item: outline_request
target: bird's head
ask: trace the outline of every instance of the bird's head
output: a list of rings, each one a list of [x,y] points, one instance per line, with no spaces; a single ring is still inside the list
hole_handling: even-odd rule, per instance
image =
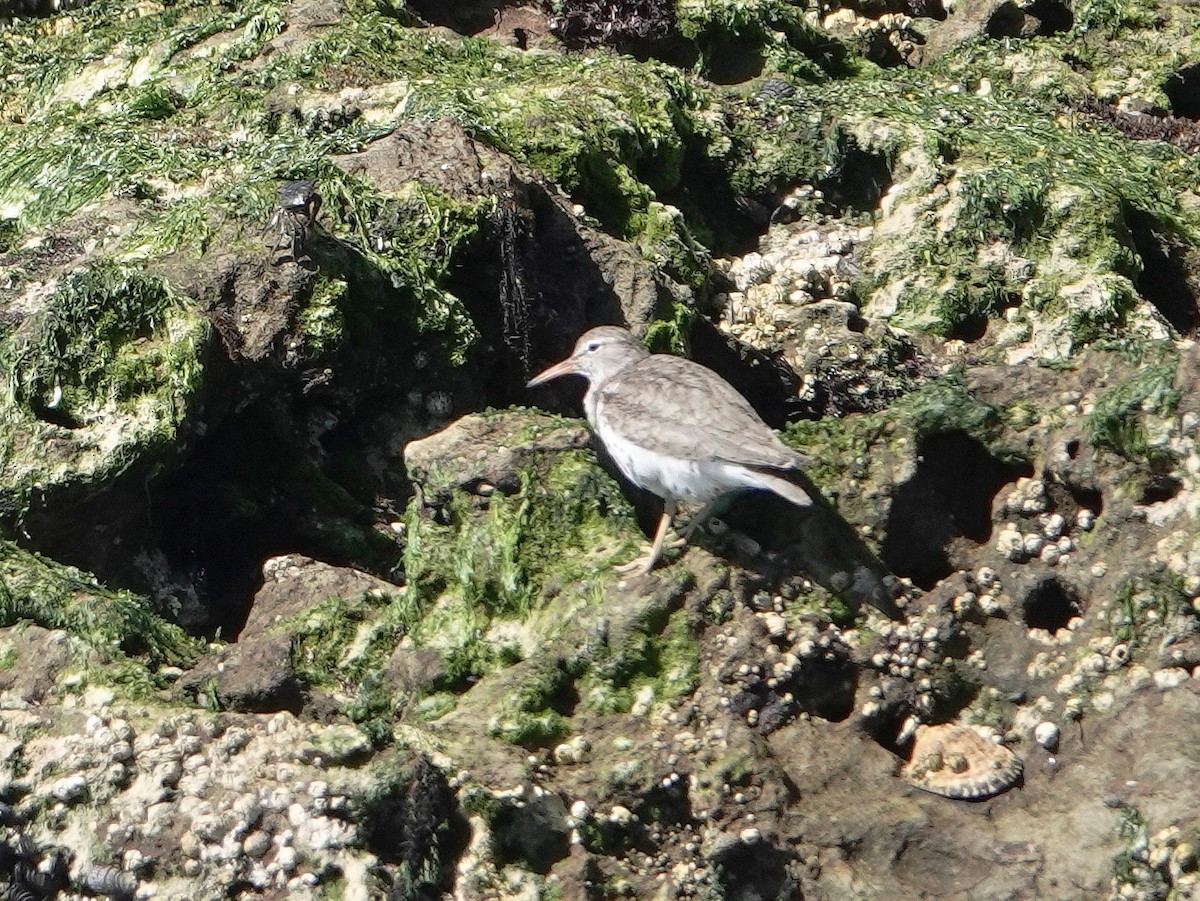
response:
[[[562,376],[574,374],[582,375],[594,383],[607,379],[647,356],[649,352],[628,330],[613,326],[601,326],[588,331],[579,338],[570,356],[540,373],[527,383],[527,387],[535,387]]]

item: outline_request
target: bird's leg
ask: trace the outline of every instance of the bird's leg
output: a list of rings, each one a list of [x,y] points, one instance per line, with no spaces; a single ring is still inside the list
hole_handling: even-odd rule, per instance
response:
[[[634,573],[644,575],[651,571],[660,558],[666,534],[670,527],[676,511],[676,504],[673,498],[666,498],[664,506],[664,510],[655,534],[655,538],[649,553],[630,562],[616,567],[617,571],[623,573]]]
[[[702,528],[710,516],[720,498],[717,498],[705,504],[703,508],[689,519],[688,523],[683,532],[682,537],[684,541],[690,543],[695,532]]]

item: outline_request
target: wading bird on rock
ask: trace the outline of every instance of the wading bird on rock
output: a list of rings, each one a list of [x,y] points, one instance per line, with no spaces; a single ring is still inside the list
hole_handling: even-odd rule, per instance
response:
[[[580,336],[571,355],[528,381],[531,388],[565,375],[576,374],[588,378],[589,386],[583,401],[587,420],[618,468],[630,481],[664,499],[664,509],[649,554],[628,566],[649,573],[661,556],[665,536],[680,503],[706,505],[690,522],[683,535],[685,542],[705,519],[710,504],[730,491],[747,488],[768,490],[801,507],[813,504],[802,469],[808,462],[781,442],[740,393],[712,370],[686,359],[664,354],[652,354],[626,329],[603,325]]]

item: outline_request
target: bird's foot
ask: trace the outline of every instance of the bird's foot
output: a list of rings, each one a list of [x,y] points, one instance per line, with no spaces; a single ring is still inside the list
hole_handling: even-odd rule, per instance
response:
[[[613,570],[622,575],[645,575],[652,571],[660,561],[666,551],[678,551],[683,549],[687,543],[686,539],[682,537],[677,537],[673,540],[665,543],[663,547],[657,550],[652,548],[628,563],[615,565]]]
[[[645,553],[627,563],[614,566],[614,570],[621,575],[644,575],[649,573],[657,562],[650,553]]]

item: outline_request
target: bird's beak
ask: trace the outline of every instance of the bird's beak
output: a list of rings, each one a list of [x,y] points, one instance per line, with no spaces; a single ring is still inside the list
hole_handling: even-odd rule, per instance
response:
[[[568,358],[551,366],[528,381],[526,387],[530,388],[538,386],[565,375],[575,374],[579,372],[579,368],[573,358]]]

